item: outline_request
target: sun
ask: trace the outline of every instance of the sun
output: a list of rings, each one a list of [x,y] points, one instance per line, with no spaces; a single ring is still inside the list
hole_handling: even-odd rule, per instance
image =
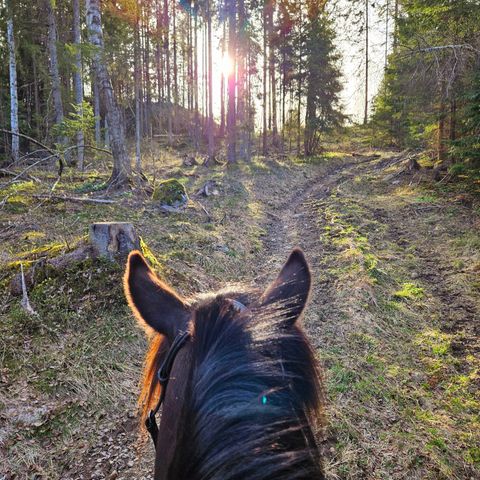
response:
[[[220,60],[220,67],[222,75],[225,77],[229,76],[233,71],[234,68],[234,64],[232,59],[226,52]]]

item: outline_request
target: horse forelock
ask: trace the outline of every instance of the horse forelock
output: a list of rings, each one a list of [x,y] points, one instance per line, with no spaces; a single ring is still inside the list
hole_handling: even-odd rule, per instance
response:
[[[227,296],[218,295],[199,304],[192,318],[192,346],[191,360],[194,366],[190,371],[188,394],[185,398],[175,455],[170,466],[168,478],[183,479],[208,478],[212,480],[240,478],[323,479],[319,455],[314,436],[314,428],[323,424],[323,404],[322,383],[313,350],[300,328],[296,325],[286,328],[281,304],[259,310],[254,305],[244,311],[238,311]]]

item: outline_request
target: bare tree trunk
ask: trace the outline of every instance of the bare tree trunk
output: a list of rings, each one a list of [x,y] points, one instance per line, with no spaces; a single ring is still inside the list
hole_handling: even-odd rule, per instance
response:
[[[262,152],[265,157],[267,153],[267,13],[266,9],[267,7],[265,2],[263,13],[263,121],[262,144]]]
[[[131,169],[130,160],[126,150],[124,128],[120,111],[116,103],[110,78],[104,59],[104,54],[103,35],[101,23],[100,4],[100,0],[86,0],[86,5],[87,25],[89,33],[89,41],[95,48],[93,59],[95,71],[100,84],[100,94],[103,98],[106,110],[106,116],[111,140],[112,152],[114,161],[112,174],[109,182],[111,185],[120,187],[125,185],[130,181]]]
[[[140,95],[141,89],[141,75],[140,52],[140,28],[139,7],[137,3],[136,8],[136,12],[134,32],[134,84],[135,106],[135,169],[139,174],[141,171],[141,115],[141,99]]]
[[[199,147],[200,126],[199,103],[199,88],[198,65],[198,15],[195,15],[194,24],[194,30],[193,34],[194,36],[193,48],[194,52],[193,59],[193,97],[194,105],[195,139],[195,147],[197,151]],[[207,1],[207,10],[208,8],[208,0]]]
[[[143,133],[147,138],[151,137],[151,123],[152,101],[152,91],[150,71],[150,53],[151,48],[150,39],[150,18],[151,16],[150,3],[145,1],[145,10],[143,23],[145,49],[144,62],[144,72],[145,96],[146,94],[145,103],[145,116],[144,114],[145,127]]]
[[[398,25],[399,5],[399,0],[395,0],[394,20],[394,26],[393,45],[393,49],[395,50],[397,46],[398,42]]]
[[[40,138],[41,124],[41,113],[39,91],[39,87],[37,67],[37,62],[36,58],[34,54],[32,54],[32,64],[34,83],[33,87],[34,91],[35,116],[35,126],[37,138]]]
[[[159,111],[158,124],[161,131],[163,113],[164,109],[162,103],[164,100],[164,73],[162,52],[163,26],[162,4],[160,0],[156,0],[156,49],[155,53],[157,89],[157,98]]]
[[[437,145],[437,159],[440,163],[444,163],[447,160],[445,140],[445,130],[446,108],[444,81],[441,79],[440,86],[440,96],[438,118]]]
[[[221,93],[220,91],[221,98],[221,102],[220,109],[221,107],[220,120],[220,136],[222,139],[225,135],[225,72],[221,72]],[[226,23],[224,20],[223,24],[222,41],[221,51],[222,55],[222,62],[225,55],[226,31]]]
[[[369,0],[365,0],[365,61],[365,88],[364,111],[364,118],[363,123],[365,126],[368,122],[368,93],[369,71]]]
[[[95,122],[94,129],[95,127],[95,142],[97,147],[101,147],[101,121],[100,98],[100,93],[99,88],[97,74],[93,71],[91,75],[91,82],[93,86],[93,102]]]
[[[269,68],[271,99],[271,111],[272,133],[272,143],[274,146],[278,146],[278,136],[277,113],[276,90],[276,79],[275,56],[273,37],[274,33],[273,14],[275,6],[275,1],[271,0],[268,7],[269,53]]]
[[[83,119],[83,91],[81,43],[81,33],[80,10],[80,0],[73,0],[73,29],[74,43],[76,48],[75,53],[75,62],[73,78],[77,113]],[[82,129],[77,132],[77,166],[79,170],[83,171],[84,167],[84,134]]]
[[[58,125],[62,123],[64,118],[61,85],[58,65],[57,44],[57,32],[55,14],[52,2],[52,0],[44,0],[45,8],[47,13],[48,27],[48,48],[50,60],[50,73],[52,85],[52,93],[54,108],[54,124]],[[65,144],[65,139],[61,137],[57,137],[57,143]]]
[[[226,2],[227,8],[227,12],[229,24],[229,30],[228,53],[233,66],[233,67],[228,76],[228,98],[227,121],[227,163],[234,163],[236,160],[236,100],[235,95],[236,65],[235,61],[236,53],[236,4],[235,0],[229,0]]]
[[[390,4],[389,0],[386,1],[385,18],[385,48],[384,63],[384,67],[385,71],[387,70],[388,62],[388,51],[389,29],[389,25],[390,15],[389,10]]]
[[[246,17],[245,4],[244,0],[238,0],[238,33],[237,37],[238,41],[237,56],[236,54],[238,65],[238,89],[237,96],[238,100],[237,111],[237,115],[240,132],[239,137],[239,157],[243,160],[248,160],[248,154],[249,150],[248,143],[248,130],[247,123],[246,100],[246,58],[248,37],[245,30],[246,26]]]
[[[173,129],[177,132],[177,108],[179,99],[178,90],[178,76],[177,53],[177,46],[176,23],[176,3],[174,0],[173,5],[173,78],[174,82],[173,89]]]
[[[207,0],[207,34],[208,56],[208,154],[209,158],[214,158],[214,131],[213,108],[213,86],[212,71],[213,67],[212,56],[212,26],[211,9],[210,0]]]
[[[167,120],[168,126],[168,144],[171,146],[173,142],[173,138],[172,111],[171,84],[171,64],[170,59],[169,36],[169,9],[168,0],[164,0],[164,44],[164,50],[166,66],[166,94],[167,96],[166,100],[168,112]]]
[[[10,93],[11,115],[10,121],[11,127],[11,131],[17,134],[19,133],[18,114],[18,104],[17,81],[16,59],[15,52],[13,17],[11,10],[10,13],[10,17],[7,21],[7,36],[9,55],[9,66],[10,88]],[[19,136],[14,134],[12,137],[12,149],[11,151],[13,162],[17,162],[19,158]]]

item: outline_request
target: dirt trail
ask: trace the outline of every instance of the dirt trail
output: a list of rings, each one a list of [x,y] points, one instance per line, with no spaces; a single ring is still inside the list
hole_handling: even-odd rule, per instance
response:
[[[282,204],[270,225],[266,248],[268,252],[267,271],[279,266],[292,246],[299,245],[306,251],[314,273],[314,288],[305,324],[325,365],[331,427],[323,444],[329,478],[476,478],[479,473],[478,426],[480,296],[474,280],[479,267],[478,237],[473,232],[479,221],[474,212],[460,204],[452,204],[447,196],[434,198],[425,193],[417,177],[407,176],[392,183],[384,170],[385,159],[380,158],[343,164],[307,182],[308,186]]]

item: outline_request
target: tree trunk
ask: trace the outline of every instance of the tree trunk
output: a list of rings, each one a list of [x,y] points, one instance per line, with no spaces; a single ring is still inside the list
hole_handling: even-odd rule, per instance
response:
[[[141,173],[141,98],[140,94],[141,90],[141,75],[140,52],[140,30],[139,7],[137,3],[134,32],[134,84],[135,106],[135,168],[137,173]]]
[[[10,97],[11,111],[10,126],[11,130],[14,134],[12,136],[12,146],[11,153],[13,162],[17,162],[19,158],[19,136],[15,134],[19,134],[18,112],[17,74],[14,37],[13,16],[12,12],[10,12],[10,17],[7,21],[7,36],[9,55],[9,66],[10,88]]]
[[[54,107],[54,124],[57,125],[62,124],[64,117],[60,77],[58,65],[57,44],[57,32],[55,14],[52,2],[52,0],[44,0],[45,8],[47,13],[48,27],[48,41],[47,39],[50,62],[50,72],[52,87],[52,95]],[[58,136],[56,141],[61,144],[65,144],[65,139],[60,136]]]
[[[75,64],[73,77],[76,107],[78,116],[83,119],[83,82],[81,46],[81,32],[80,9],[80,0],[73,0],[73,31],[74,43],[76,48],[75,53]],[[84,167],[84,137],[83,128],[77,132],[77,166],[79,170],[83,171]]]
[[[219,135],[222,139],[225,135],[225,72],[221,71],[221,86],[220,91],[221,99],[220,110],[221,108],[220,117],[220,130]],[[223,22],[222,41],[221,51],[222,57],[222,63],[225,56],[226,31],[226,21]]]
[[[177,53],[176,14],[176,1],[172,2],[173,12],[173,78],[174,83],[173,88],[173,129],[176,133],[177,129],[177,108],[179,99],[178,90],[178,76]]]
[[[304,153],[307,158],[315,153],[316,133],[316,129],[314,126],[314,122],[316,118],[316,112],[314,94],[314,86],[309,83],[307,87],[306,109],[305,120],[304,147]]]
[[[398,25],[399,5],[399,0],[395,0],[394,17],[394,23],[393,44],[393,48],[395,51],[398,43]]]
[[[91,82],[93,86],[93,103],[95,122],[94,126],[95,132],[95,142],[97,147],[101,147],[101,119],[100,98],[100,94],[97,76],[95,72],[92,72],[91,77]]]
[[[368,93],[369,71],[369,0],[365,0],[365,61],[365,87],[364,110],[364,118],[363,123],[365,126],[368,122]]]
[[[441,88],[438,120],[437,143],[437,158],[438,162],[443,163],[447,160],[446,156],[445,131],[446,105],[444,95],[444,90],[445,89]]]
[[[37,60],[34,54],[32,54],[33,83],[35,112],[35,127],[37,138],[40,138],[41,134],[40,135],[41,129],[41,110],[40,105],[39,86],[37,66]]]
[[[271,103],[272,140],[273,146],[278,146],[278,135],[277,112],[276,89],[276,69],[275,60],[274,37],[274,29],[273,14],[275,6],[274,0],[270,0],[268,8],[268,20],[269,54],[269,71],[270,81]]]
[[[263,77],[263,121],[262,144],[262,152],[265,157],[267,153],[267,11],[267,7],[265,3],[263,11]]]
[[[193,91],[194,109],[195,145],[195,149],[198,150],[200,141],[200,125],[199,102],[199,87],[198,64],[198,15],[195,15],[194,24],[194,31],[193,33],[194,37],[193,48],[194,52],[193,59]],[[207,9],[208,7],[208,0],[207,1]]]
[[[213,108],[213,84],[212,71],[213,67],[212,56],[212,24],[210,0],[207,0],[207,34],[208,56],[208,154],[209,158],[214,158],[214,131]]]
[[[235,0],[228,0],[226,4],[229,24],[229,31],[228,54],[233,66],[228,76],[228,98],[227,121],[227,163],[234,163],[236,160],[236,110],[235,86],[236,72],[235,64],[236,52],[236,4]]]
[[[171,64],[170,59],[169,36],[169,9],[168,0],[164,0],[164,43],[163,43],[166,67],[166,97],[167,109],[168,139],[168,143],[170,147],[173,142],[172,102],[171,93]]]
[[[246,99],[246,55],[248,38],[246,32],[246,17],[245,4],[244,0],[238,0],[238,42],[237,56],[238,68],[238,89],[237,96],[238,100],[237,111],[237,115],[240,132],[239,133],[239,158],[242,160],[248,160],[248,131],[247,122]]]
[[[100,94],[104,102],[111,140],[112,152],[114,160],[112,174],[109,182],[111,185],[120,187],[125,185],[130,181],[131,169],[130,160],[126,150],[124,128],[120,111],[117,105],[114,95],[112,86],[107,68],[104,62],[104,54],[103,35],[101,23],[100,6],[100,0],[86,0],[86,5],[87,25],[89,33],[89,41],[95,48],[93,58],[94,68],[100,84]]]

